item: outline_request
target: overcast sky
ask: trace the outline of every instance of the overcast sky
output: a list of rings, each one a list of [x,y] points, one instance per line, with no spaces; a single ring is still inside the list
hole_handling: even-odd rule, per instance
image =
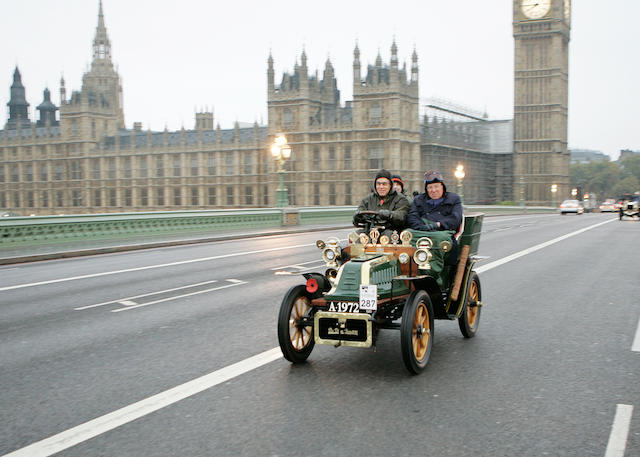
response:
[[[513,118],[513,49],[511,0],[334,1],[304,2],[291,0],[220,2],[208,0],[103,0],[105,20],[112,47],[112,56],[123,82],[125,121],[128,128],[138,121],[151,130],[194,128],[194,112],[209,106],[222,128],[232,128],[234,121],[267,123],[266,69],[269,52],[273,54],[277,85],[284,71],[290,72],[304,47],[310,71],[322,71],[328,57],[334,66],[342,103],[352,98],[352,66],[354,45],[359,44],[362,65],[374,64],[378,51],[388,64],[391,44],[395,36],[400,62],[411,66],[410,56],[415,46],[420,63],[420,98],[438,97],[487,113],[493,119]],[[569,80],[569,147],[601,150],[616,159],[621,148],[640,150],[640,95],[638,80],[640,73],[640,0],[573,0]],[[19,65],[32,115],[42,98],[42,91],[49,86],[54,104],[59,105],[59,80],[64,75],[68,94],[81,88],[81,79],[91,60],[91,47],[97,22],[98,0],[0,0],[0,102],[7,106],[15,64]],[[0,127],[4,126],[8,113],[6,107],[0,116]]]

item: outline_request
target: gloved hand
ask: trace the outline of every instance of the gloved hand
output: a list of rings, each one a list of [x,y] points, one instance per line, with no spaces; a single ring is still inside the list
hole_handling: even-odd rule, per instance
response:
[[[378,211],[378,213],[379,217],[383,219],[388,220],[391,218],[391,211],[387,209],[382,209]]]
[[[359,212],[356,212],[353,217],[353,225],[356,226],[360,226],[364,223],[364,219],[363,215]]]
[[[425,231],[436,231],[440,228],[439,227],[437,223],[428,223],[430,224],[426,224],[422,230]]]

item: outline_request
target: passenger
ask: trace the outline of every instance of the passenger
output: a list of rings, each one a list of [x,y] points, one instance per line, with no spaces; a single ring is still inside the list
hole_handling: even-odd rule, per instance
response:
[[[392,189],[392,177],[389,171],[381,168],[376,175],[374,181],[374,188],[373,192],[364,198],[361,202],[353,218],[353,225],[359,227],[362,220],[359,216],[360,211],[377,211],[380,219],[385,223],[385,229],[383,233],[389,236],[395,230],[399,232],[405,228],[406,224],[406,219],[410,205],[408,199]]]
[[[434,246],[438,246],[442,241],[447,240],[452,243],[452,251],[445,253],[438,249],[432,250],[432,257],[428,274],[434,277],[439,285],[443,287],[442,275],[445,265],[456,265],[458,254],[458,246],[453,236],[462,223],[463,211],[462,204],[459,196],[452,192],[447,192],[442,175],[438,171],[430,170],[425,173],[425,193],[419,195],[414,199],[407,218],[407,222],[413,235],[414,243],[418,239],[425,236],[431,239]]]
[[[411,198],[405,193],[404,188],[404,182],[401,177],[400,175],[393,175],[392,177],[393,189],[399,194],[404,196],[408,200],[411,205],[412,202],[412,198]]]
[[[417,196],[413,202],[407,218],[407,223],[410,228],[422,231],[438,231],[443,230],[456,231],[462,222],[462,218],[463,210],[460,198],[457,194],[447,191],[441,174],[434,170],[430,170],[425,173],[425,192]]]

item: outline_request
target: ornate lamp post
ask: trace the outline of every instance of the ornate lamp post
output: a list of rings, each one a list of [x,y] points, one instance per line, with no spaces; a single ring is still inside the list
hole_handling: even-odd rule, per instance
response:
[[[457,192],[460,197],[462,203],[463,201],[463,186],[462,181],[465,176],[464,168],[462,164],[458,164],[456,168],[454,175],[456,177],[457,181]]]
[[[557,184],[553,184],[551,185],[552,201],[552,207],[556,208],[556,194],[558,189],[557,188]]]
[[[520,206],[523,207],[525,206],[524,193],[525,192],[524,179],[521,175],[519,179],[520,187],[520,198],[519,196],[520,202]]]
[[[280,134],[275,137],[273,145],[271,147],[271,153],[275,160],[277,165],[277,170],[279,178],[279,185],[277,191],[276,207],[284,207],[288,206],[288,190],[284,186],[284,165],[287,159],[289,159],[291,155],[291,147],[288,145],[286,137],[282,134]]]

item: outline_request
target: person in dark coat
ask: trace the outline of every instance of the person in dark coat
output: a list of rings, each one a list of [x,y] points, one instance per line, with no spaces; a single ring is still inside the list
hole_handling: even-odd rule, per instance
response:
[[[456,231],[462,223],[463,210],[461,201],[459,196],[455,193],[447,191],[442,175],[438,172],[434,170],[430,170],[425,173],[424,184],[425,182],[425,192],[419,195],[414,199],[407,217],[407,223],[410,228],[422,231],[436,231],[445,230]]]
[[[433,250],[428,274],[435,278],[439,286],[443,287],[442,274],[445,265],[453,265],[457,262],[458,252],[457,243],[453,236],[462,223],[463,211],[461,200],[457,194],[447,191],[442,175],[438,171],[430,170],[425,173],[425,192],[414,198],[406,221],[415,240],[426,235],[437,246],[442,241],[447,240],[452,243],[452,250],[447,253],[440,250]]]
[[[374,188],[373,192],[364,198],[358,207],[353,219],[353,225],[358,226],[359,219],[358,214],[362,211],[377,211],[380,218],[385,221],[385,232],[391,232],[396,229],[399,232],[405,228],[407,214],[410,206],[408,200],[403,196],[397,193],[392,187],[392,177],[389,171],[382,169],[377,172],[374,181]]]

